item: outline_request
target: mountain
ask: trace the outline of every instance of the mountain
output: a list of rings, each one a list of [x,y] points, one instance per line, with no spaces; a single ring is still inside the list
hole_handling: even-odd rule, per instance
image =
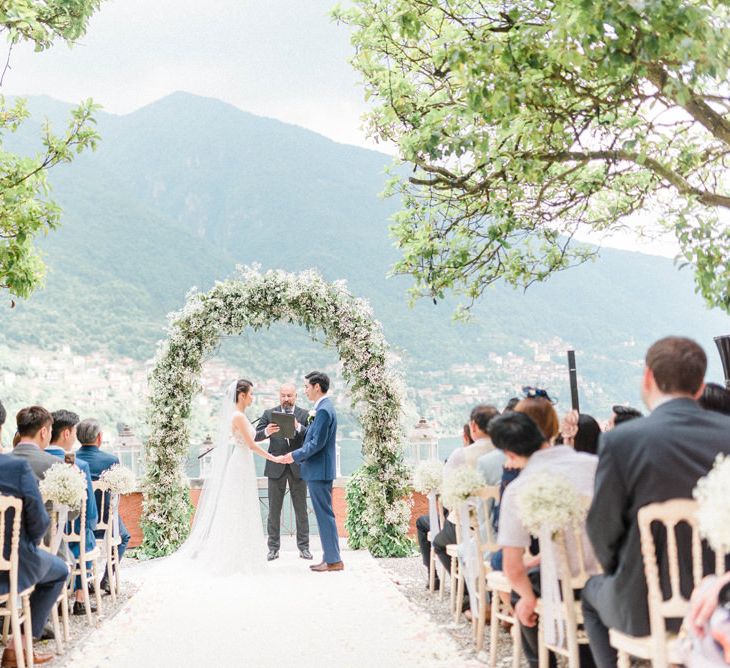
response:
[[[730,330],[727,315],[707,310],[693,291],[690,271],[678,271],[669,259],[604,248],[600,260],[569,271],[523,293],[504,286],[493,287],[475,310],[472,324],[452,322],[453,303],[407,305],[408,277],[385,278],[398,255],[388,235],[388,221],[398,202],[379,198],[391,158],[376,152],[336,143],[305,129],[249,114],[216,100],[178,92],[124,117],[101,113],[97,121],[103,139],[97,151],[79,156],[71,165],[58,166],[49,174],[54,196],[64,209],[62,228],[40,241],[49,266],[46,287],[1,316],[0,342],[53,346],[67,344],[77,351],[103,350],[140,359],[150,358],[164,331],[166,313],[180,308],[191,285],[204,290],[230,274],[238,263],[297,271],[314,266],[328,279],[346,278],[353,293],[369,298],[391,344],[403,355],[408,385],[427,387],[435,371],[444,375],[453,364],[486,364],[485,379],[499,375],[506,394],[519,384],[539,382],[540,376],[505,379],[507,372],[488,363],[489,353],[534,356],[535,346],[552,341],[552,361],[563,363],[554,348],[570,344],[577,349],[580,371],[587,384],[604,388],[587,404],[636,399],[637,364],[649,342],[668,333],[687,334],[701,341],[713,360],[712,374],[721,376],[711,337]],[[281,327],[224,344],[224,353],[253,372],[274,374],[332,358],[292,328]],[[62,123],[69,106],[46,98],[30,98],[34,121],[5,143],[21,150],[32,151],[43,115]]]

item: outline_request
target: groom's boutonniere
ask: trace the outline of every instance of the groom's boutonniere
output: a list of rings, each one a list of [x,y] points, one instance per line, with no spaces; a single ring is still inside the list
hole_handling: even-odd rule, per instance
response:
[[[310,425],[314,420],[316,415],[316,411],[311,409],[308,413],[307,421],[307,425]]]

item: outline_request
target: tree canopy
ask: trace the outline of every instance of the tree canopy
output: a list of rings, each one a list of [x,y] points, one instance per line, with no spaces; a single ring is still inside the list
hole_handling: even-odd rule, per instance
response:
[[[335,17],[352,27],[353,64],[362,75],[367,97],[373,104],[365,123],[372,138],[397,143],[400,159],[413,165],[411,176],[394,176],[387,191],[401,194],[404,202],[392,229],[403,254],[394,271],[415,276],[415,292],[440,299],[451,289],[474,299],[498,279],[523,288],[594,255],[595,249],[573,241],[581,230],[605,232],[656,221],[675,232],[680,248],[680,261],[693,265],[697,289],[708,303],[730,311],[730,189],[726,178],[730,148],[730,89],[727,84],[730,59],[730,3],[722,0],[390,0],[355,0],[351,7],[335,9]]]
[[[33,244],[34,237],[57,227],[60,221],[60,208],[50,199],[46,173],[49,168],[63,162],[70,162],[76,154],[87,148],[94,148],[99,137],[95,129],[93,114],[98,107],[89,99],[73,110],[65,132],[55,135],[47,121],[43,126],[41,138],[42,150],[35,156],[24,156],[5,149],[3,137],[16,131],[29,115],[25,101],[19,98],[10,103],[0,96],[0,287],[17,296],[26,297],[41,283],[44,273],[44,264]],[[10,0],[0,3],[0,34],[4,34],[8,41],[7,69],[13,47],[20,42],[32,42],[38,52],[50,47],[57,38],[72,43],[85,32],[90,17],[100,4],[102,0]]]

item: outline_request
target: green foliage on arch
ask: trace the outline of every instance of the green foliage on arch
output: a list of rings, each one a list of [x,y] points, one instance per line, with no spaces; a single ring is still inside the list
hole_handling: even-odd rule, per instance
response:
[[[337,349],[363,429],[364,464],[356,478],[363,502],[350,508],[346,525],[360,528],[351,535],[351,547],[366,548],[378,556],[399,556],[410,553],[410,541],[406,535],[410,513],[408,471],[402,460],[401,392],[399,383],[391,365],[388,346],[367,302],[351,296],[343,282],[328,283],[315,271],[293,274],[280,271],[259,272],[254,268],[242,268],[234,278],[217,284],[207,294],[191,292],[183,309],[171,317],[168,340],[161,344],[150,379],[150,398],[148,418],[152,433],[147,446],[147,465],[143,522],[145,552],[158,557],[174,552],[188,535],[192,508],[183,469],[190,439],[188,424],[192,400],[198,390],[202,363],[215,351],[221,336],[241,334],[247,327],[258,330],[279,322],[301,325],[313,334],[324,334],[325,343]]]

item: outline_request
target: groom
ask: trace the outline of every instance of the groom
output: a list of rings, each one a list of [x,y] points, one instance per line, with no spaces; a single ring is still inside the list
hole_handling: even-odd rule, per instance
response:
[[[336,522],[332,504],[332,493],[333,481],[336,476],[336,439],[337,419],[332,401],[326,396],[330,386],[330,378],[322,372],[313,371],[305,376],[305,392],[308,399],[314,403],[315,417],[307,431],[303,446],[284,456],[280,461],[284,463],[296,463],[301,465],[300,469],[302,479],[307,481],[310,496],[318,524],[321,543],[324,552],[323,561],[319,564],[310,566],[311,570],[316,572],[339,571],[345,569],[340,554]]]

